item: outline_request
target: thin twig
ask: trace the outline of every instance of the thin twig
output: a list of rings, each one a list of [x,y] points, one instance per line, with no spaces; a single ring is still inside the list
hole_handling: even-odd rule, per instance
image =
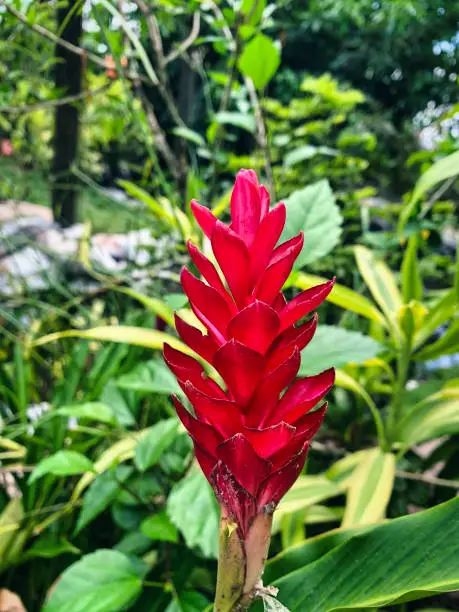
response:
[[[113,83],[109,82],[98,88],[93,90],[87,90],[78,94],[65,96],[61,98],[43,101],[27,105],[13,106],[0,106],[0,112],[5,113],[17,113],[29,112],[40,109],[47,108],[53,108],[58,106],[75,102],[88,97],[92,97],[97,95],[108,89]]]
[[[428,484],[456,489],[459,490],[459,481],[454,481],[435,477],[427,474],[419,473],[413,473],[401,470],[397,470],[396,473],[397,477],[416,481],[420,481]]]
[[[265,161],[265,169],[269,192],[272,200],[275,200],[275,188],[274,184],[271,159],[265,122],[263,112],[256,90],[255,86],[251,78],[245,76],[244,80],[249,93],[249,96],[254,109],[258,135],[258,143],[263,153]]]
[[[165,59],[165,63],[166,65],[179,57],[184,54],[187,50],[194,42],[198,36],[200,31],[200,13],[196,11],[193,15],[193,21],[191,30],[189,35],[175,50],[170,52]]]
[[[157,62],[159,83],[157,85],[171,116],[176,124],[181,127],[185,126],[184,122],[181,117],[170,87],[169,77],[165,68],[166,62],[159,25],[155,17],[147,3],[143,0],[134,0],[145,19],[150,37],[156,57]]]
[[[106,69],[107,67],[105,59],[98,56],[82,48],[72,44],[56,35],[39,24],[31,23],[28,21],[27,17],[9,5],[5,3],[5,0],[0,0],[0,5],[5,7],[7,11],[32,30],[51,41],[61,46],[71,52],[82,57],[103,68]],[[129,71],[123,71],[124,75],[131,80],[141,80],[142,82],[151,83],[150,79]]]

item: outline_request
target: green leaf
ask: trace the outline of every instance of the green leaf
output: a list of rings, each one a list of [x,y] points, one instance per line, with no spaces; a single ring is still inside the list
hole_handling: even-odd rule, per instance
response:
[[[356,292],[342,285],[335,283],[331,292],[327,298],[327,301],[347,310],[349,310],[367,318],[372,321],[386,327],[386,320],[382,314],[369,299]],[[297,287],[304,290],[316,285],[324,283],[327,279],[302,272],[297,272],[292,275],[292,284]]]
[[[163,362],[157,359],[153,359],[144,363],[140,363],[129,372],[119,377],[116,382],[118,387],[139,392],[164,394],[169,395],[172,393],[181,394],[182,392],[174,376]]]
[[[342,218],[329,184],[325,179],[294,192],[285,200],[287,215],[286,223],[281,237],[281,241],[291,238],[301,231],[304,233],[304,247],[296,261],[295,268],[299,269],[328,254],[338,243],[341,233]]]
[[[66,569],[57,583],[44,607],[42,612],[107,612],[117,612],[139,595],[142,587],[142,581],[138,574],[134,565],[128,557],[117,551],[111,550],[99,550],[94,553],[86,555],[80,560]]]
[[[34,342],[34,346],[39,346],[65,338],[76,337],[96,340],[101,341],[107,341],[125,343],[153,349],[162,349],[164,343],[169,343],[172,347],[188,354],[192,354],[189,348],[175,337],[167,333],[154,330],[130,326],[105,326],[84,330],[73,329],[49,334],[40,338]]]
[[[352,527],[379,522],[384,518],[386,509],[392,493],[395,475],[395,456],[391,453],[383,453],[378,447],[366,452],[360,464],[352,475],[351,482],[348,492],[347,501],[342,527]]]
[[[284,165],[287,167],[291,167],[299,163],[310,159],[318,155],[336,156],[339,152],[328,147],[319,147],[311,145],[304,145],[291,151],[285,156],[284,161]]]
[[[205,146],[206,144],[205,140],[200,134],[193,130],[184,126],[176,127],[171,130],[173,134],[189,141],[199,146]]]
[[[452,318],[457,309],[456,296],[454,291],[450,290],[432,306],[430,307],[427,315],[423,321],[421,329],[416,334],[414,338],[414,347],[417,348],[421,346],[437,329]]]
[[[417,256],[417,236],[414,235],[410,237],[403,259],[401,272],[403,300],[406,305],[413,300],[419,301],[422,299],[423,287],[419,268],[419,264]]]
[[[266,0],[243,0],[241,5],[240,12],[247,18],[245,23],[251,26],[256,26],[260,22],[263,15],[264,10],[266,6]]]
[[[63,537],[60,537],[52,533],[46,533],[39,538],[38,538],[30,548],[26,552],[23,556],[24,559],[37,558],[42,558],[46,559],[50,558],[54,558],[63,554],[79,555],[81,551]]]
[[[306,540],[282,552],[268,561],[263,577],[265,583],[270,584],[286,575],[312,563],[354,536],[374,529],[374,525],[369,525],[348,529],[336,529]]]
[[[239,70],[246,76],[252,79],[255,86],[258,90],[263,90],[276,73],[281,61],[280,54],[276,46],[271,39],[263,34],[258,34],[245,46],[238,63]]]
[[[337,484],[323,476],[311,475],[300,476],[293,486],[284,497],[274,515],[274,522],[273,531],[277,531],[283,517],[307,508],[317,503],[343,494],[343,489]]]
[[[167,512],[172,522],[182,534],[186,543],[190,548],[199,547],[205,557],[217,558],[218,554],[219,530],[219,511],[217,503],[211,488],[201,470],[195,468],[188,473],[186,477],[173,487],[167,503]]]
[[[232,112],[226,111],[220,111],[215,116],[215,121],[220,124],[226,125],[228,124],[245,130],[253,134],[256,130],[256,122],[254,116],[247,113]]]
[[[29,478],[28,483],[30,484],[45,475],[52,474],[56,476],[68,476],[82,473],[94,470],[94,466],[90,460],[80,453],[70,450],[61,450],[54,454],[41,460],[37,465]]]
[[[17,555],[19,555],[25,542],[25,533],[20,531],[21,523],[24,518],[24,511],[22,499],[16,498],[8,502],[0,514],[0,572],[8,566],[9,562],[15,560]]]
[[[402,304],[402,297],[398,288],[395,277],[385,263],[375,258],[374,254],[368,249],[362,246],[356,246],[355,251],[356,261],[361,275],[368,287],[373,297],[385,314],[388,320],[393,322]]]
[[[203,612],[209,604],[209,600],[203,595],[195,591],[183,591],[169,604],[165,612]]]
[[[138,469],[143,472],[158,462],[161,456],[173,442],[177,436],[179,423],[176,418],[173,418],[161,421],[149,428],[139,441],[136,448],[134,461]]]
[[[115,421],[115,416],[113,411],[110,406],[102,402],[86,402],[88,403],[63,406],[57,409],[54,413],[61,416],[74,417],[83,420],[92,420],[104,423],[113,424]]]
[[[75,535],[77,534],[115,501],[120,492],[120,487],[122,483],[126,481],[133,472],[133,467],[121,465],[112,470],[108,471],[98,475],[89,487],[83,499],[83,505],[79,514],[75,531]]]
[[[456,386],[446,386],[440,391],[429,396],[422,401],[415,405],[401,421],[397,429],[397,439],[405,445],[410,446],[426,440],[437,438],[444,435],[450,435],[459,432],[459,388]]]
[[[400,234],[403,234],[404,227],[413,212],[418,201],[432,188],[440,182],[446,180],[459,174],[459,151],[456,151],[433,164],[418,180],[410,200],[403,210],[400,216],[398,229]]]
[[[318,327],[316,334],[308,346],[302,351],[301,360],[300,375],[307,376],[319,373],[331,367],[341,367],[350,363],[360,364],[375,357],[382,349],[381,345],[373,339],[358,332],[332,326],[323,325]]]
[[[102,402],[110,406],[115,416],[117,422],[122,426],[128,427],[135,424],[135,419],[125,399],[120,391],[117,387],[114,379],[110,379],[103,389],[100,399]]]
[[[454,321],[453,321],[447,330],[437,341],[427,345],[427,346],[416,354],[416,360],[424,360],[435,359],[442,355],[448,355],[457,353],[459,350],[459,319]]]
[[[432,509],[397,519],[371,529],[351,538],[305,566],[297,565],[296,569],[276,582],[275,586],[279,587],[279,598],[294,612],[329,612],[346,609],[358,609],[387,606],[398,601],[407,601],[434,594],[457,590],[459,586],[459,499],[457,498]],[[341,535],[341,541],[346,539],[346,530]],[[334,588],[323,588],[331,583]]]
[[[141,530],[144,535],[153,540],[174,542],[178,542],[178,533],[176,527],[171,522],[166,512],[161,512],[163,513],[148,517],[141,523]]]

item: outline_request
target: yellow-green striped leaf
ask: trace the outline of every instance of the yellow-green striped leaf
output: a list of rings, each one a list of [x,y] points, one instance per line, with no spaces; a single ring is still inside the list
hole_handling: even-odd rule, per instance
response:
[[[391,496],[395,474],[395,456],[391,453],[383,453],[378,447],[367,452],[365,457],[353,474],[347,497],[347,502],[342,527],[351,527],[368,524],[375,523],[384,518],[387,505]]]
[[[356,261],[361,275],[368,287],[373,297],[380,307],[388,320],[393,322],[398,311],[402,304],[402,298],[394,276],[385,263],[376,259],[371,251],[365,247],[356,245],[355,250]]]
[[[384,326],[387,325],[385,318],[375,305],[369,299],[350,289],[342,285],[335,283],[333,289],[327,298],[327,301],[347,310],[354,312]],[[328,279],[300,272],[293,275],[291,281],[293,285],[301,289],[307,289],[313,286],[324,283]]]

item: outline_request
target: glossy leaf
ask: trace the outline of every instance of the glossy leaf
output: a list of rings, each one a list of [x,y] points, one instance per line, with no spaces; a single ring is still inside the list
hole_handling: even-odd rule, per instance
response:
[[[86,555],[81,559],[66,569],[57,583],[44,607],[42,612],[108,612],[115,612],[123,608],[127,603],[132,601],[139,595],[142,585],[142,581],[138,574],[134,565],[130,559],[118,551],[110,550],[99,550],[94,553]]]
[[[219,512],[218,505],[209,484],[200,470],[194,468],[178,483],[172,489],[167,504],[167,512],[172,522],[182,534],[188,546],[192,548],[198,547],[206,557],[216,558],[218,554],[219,528]]]
[[[279,589],[279,600],[293,612],[329,612],[345,609],[357,609],[386,606],[399,601],[407,601],[434,594],[457,590],[459,586],[459,498],[433,508],[433,509],[397,519],[373,528],[366,527],[359,535],[350,538],[347,530],[329,535],[309,543],[315,550],[309,561],[304,562],[308,555],[297,552],[295,570],[274,583]],[[285,568],[289,552],[285,551],[283,568]],[[327,585],[333,584],[333,589],[322,587]],[[328,549],[328,554],[322,554]]]
[[[37,465],[29,478],[29,484],[34,482],[38,479],[48,474],[64,477],[82,473],[94,470],[94,466],[90,460],[80,453],[70,450],[61,450],[54,454],[41,460]]]
[[[320,146],[319,147],[311,145],[304,145],[291,151],[285,156],[284,161],[284,165],[287,167],[291,167],[297,164],[310,159],[318,155],[335,156],[339,153],[335,150],[328,147]]]
[[[341,233],[342,218],[329,184],[325,179],[294,192],[284,201],[287,209],[287,215],[285,227],[281,237],[281,241],[289,239],[296,235],[301,231],[304,233],[304,247],[295,263],[295,269],[299,269],[328,254],[338,243]]]
[[[256,124],[254,116],[246,113],[233,112],[227,111],[219,111],[215,116],[215,121],[220,124],[225,125],[232,125],[239,128],[243,129],[253,134],[256,130]]]
[[[384,453],[378,447],[364,454],[363,459],[353,474],[347,496],[347,502],[342,527],[353,527],[377,522],[384,518],[387,505],[391,497],[395,475],[395,456],[391,453]]]
[[[343,328],[322,325],[318,327],[316,334],[308,346],[302,351],[301,360],[300,375],[308,375],[316,374],[331,367],[341,367],[350,363],[360,364],[375,357],[382,349],[381,345],[370,337],[365,336],[359,332],[349,331]]]

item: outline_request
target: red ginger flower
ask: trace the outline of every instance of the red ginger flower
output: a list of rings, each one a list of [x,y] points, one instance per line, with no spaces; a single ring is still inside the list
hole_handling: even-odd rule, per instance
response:
[[[276,247],[286,220],[286,209],[282,202],[269,211],[269,195],[264,186],[259,186],[255,171],[243,170],[238,173],[231,198],[232,224],[228,226],[216,219],[209,209],[192,200],[191,207],[196,220],[210,241],[215,258],[226,281],[226,286],[215,266],[192,243],[187,244],[191,259],[207,283],[199,280],[184,267],[180,280],[194,313],[207,330],[206,335],[176,316],[176,328],[183,341],[218,372],[227,387],[225,391],[209,376],[198,361],[167,345],[163,348],[165,360],[194,409],[195,416],[186,410],[177,398],[173,398],[178,415],[193,440],[197,460],[213,488],[224,514],[237,524],[241,539],[246,540],[255,517],[260,514],[270,514],[301,472],[305,462],[310,440],[320,427],[326,408],[325,404],[312,411],[322,401],[334,382],[334,370],[330,369],[318,375],[295,380],[300,366],[300,351],[312,340],[317,324],[317,315],[296,327],[296,322],[308,315],[324,301],[333,287],[333,281],[305,290],[288,303],[281,290],[303,246],[303,234],[299,235]]]

